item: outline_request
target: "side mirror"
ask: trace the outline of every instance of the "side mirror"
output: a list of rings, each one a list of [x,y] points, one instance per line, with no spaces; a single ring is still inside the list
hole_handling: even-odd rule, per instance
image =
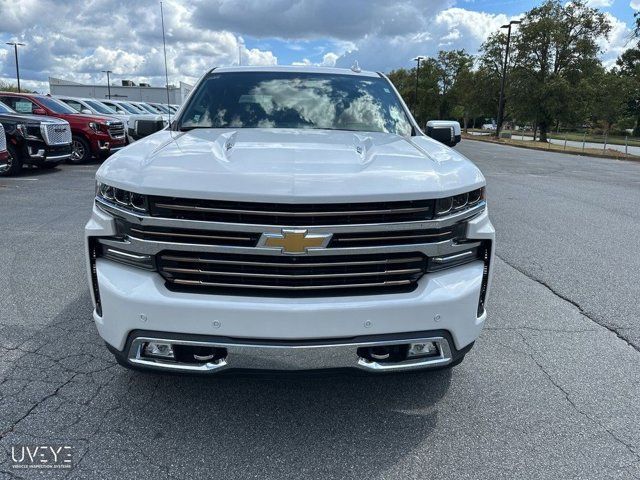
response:
[[[46,111],[43,108],[37,107],[32,110],[32,114],[37,115],[46,115]]]
[[[128,113],[121,109],[116,109],[116,113],[121,115],[125,115]]]
[[[82,110],[81,108],[81,113],[84,114],[92,114],[91,110],[87,109],[88,108],[83,108]]]
[[[454,146],[461,141],[461,128],[459,122],[455,121],[433,120],[427,122],[426,135],[450,147]]]
[[[162,120],[153,120],[141,119],[135,121],[133,129],[130,133],[132,137],[136,140],[145,137],[163,129],[166,126]]]

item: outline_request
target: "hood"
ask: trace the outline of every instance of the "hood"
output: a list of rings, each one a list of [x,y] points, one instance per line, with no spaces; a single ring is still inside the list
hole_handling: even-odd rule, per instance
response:
[[[15,113],[0,113],[0,121],[7,121],[30,124],[38,124],[42,123],[55,124],[69,124],[64,120],[53,117],[38,115],[34,115]]]
[[[427,137],[406,138],[392,134],[320,130],[266,129],[195,129],[187,132],[161,131],[133,144],[114,155],[102,165],[97,174],[97,180],[121,188],[145,194],[242,201],[313,202],[374,201],[435,198],[468,191],[485,184],[484,178],[478,169],[462,155]]]
[[[89,114],[84,114],[79,113],[75,114],[61,114],[55,115],[61,118],[69,120],[79,120],[87,123],[92,122],[100,123],[111,122],[122,122],[121,120],[116,118],[112,116],[105,115]]]

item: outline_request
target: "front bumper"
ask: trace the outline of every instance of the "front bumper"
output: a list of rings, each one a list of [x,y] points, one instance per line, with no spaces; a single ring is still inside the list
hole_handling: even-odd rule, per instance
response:
[[[214,374],[230,372],[258,372],[266,370],[283,372],[298,371],[308,372],[341,369],[355,369],[372,373],[387,373],[410,371],[447,366],[464,356],[472,344],[461,350],[456,349],[448,332],[441,330],[403,334],[365,336],[339,340],[311,341],[270,341],[244,340],[196,335],[173,334],[135,329],[130,335],[123,351],[109,347],[120,363],[136,368],[185,373],[195,373]],[[182,346],[194,348],[205,347],[223,350],[225,354],[214,360],[191,363],[180,362],[145,356],[143,347],[147,342],[168,342],[177,347]],[[367,353],[373,348],[432,342],[438,349],[431,355],[398,361],[379,360],[368,357]]]
[[[172,370],[164,366],[150,365],[138,356],[136,338],[152,338],[176,341],[193,341],[216,345],[229,351],[229,359],[222,365],[200,367],[207,372],[240,369],[271,369],[357,368],[375,371],[388,371],[371,365],[363,365],[355,353],[362,341],[386,341],[389,335],[394,340],[439,337],[446,339],[439,361],[408,365],[398,365],[398,369],[415,369],[446,365],[455,360],[457,353],[469,348],[479,335],[486,319],[486,311],[478,316],[478,306],[483,280],[484,264],[481,260],[423,275],[414,291],[402,293],[333,297],[292,298],[205,294],[178,292],[167,289],[163,278],[156,272],[133,267],[99,257],[95,262],[95,277],[88,262],[89,277],[96,280],[99,291],[101,312],[94,310],[93,315],[99,333],[122,363],[134,366]],[[86,228],[87,250],[91,238],[113,236],[116,231],[112,216],[94,206],[93,215]],[[486,211],[468,221],[467,236],[472,239],[493,240],[495,234]]]
[[[27,145],[27,151],[28,161],[35,164],[54,163],[60,163],[70,158],[72,151],[71,144],[63,145],[53,145],[49,146],[44,144]]]

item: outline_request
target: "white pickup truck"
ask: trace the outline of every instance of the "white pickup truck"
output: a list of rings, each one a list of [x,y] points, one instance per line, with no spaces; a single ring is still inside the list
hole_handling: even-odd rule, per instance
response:
[[[328,68],[293,67],[233,67],[212,69],[203,76],[169,128],[141,140],[112,156],[99,168],[92,216],[86,227],[87,266],[94,306],[93,317],[100,334],[121,365],[135,368],[211,374],[242,371],[352,369],[376,373],[447,367],[460,363],[477,338],[487,317],[485,305],[491,280],[495,232],[487,214],[485,180],[478,168],[462,155],[423,134],[389,79],[379,73]]]

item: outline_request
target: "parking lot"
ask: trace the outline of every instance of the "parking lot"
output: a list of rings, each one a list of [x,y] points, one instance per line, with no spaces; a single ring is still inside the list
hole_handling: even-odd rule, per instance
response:
[[[56,171],[25,170],[22,176],[0,179],[2,247],[0,257],[0,479],[9,478],[297,478],[640,478],[640,246],[640,164],[519,149],[465,140],[458,149],[476,161],[488,179],[488,205],[498,234],[497,261],[487,326],[463,364],[451,370],[383,377],[342,376],[250,377],[211,378],[163,376],[130,372],[116,365],[94,329],[85,273],[82,230],[89,215],[94,189],[93,176],[98,165],[62,166]],[[10,470],[10,446],[43,444],[71,445],[75,462],[71,470]]]

